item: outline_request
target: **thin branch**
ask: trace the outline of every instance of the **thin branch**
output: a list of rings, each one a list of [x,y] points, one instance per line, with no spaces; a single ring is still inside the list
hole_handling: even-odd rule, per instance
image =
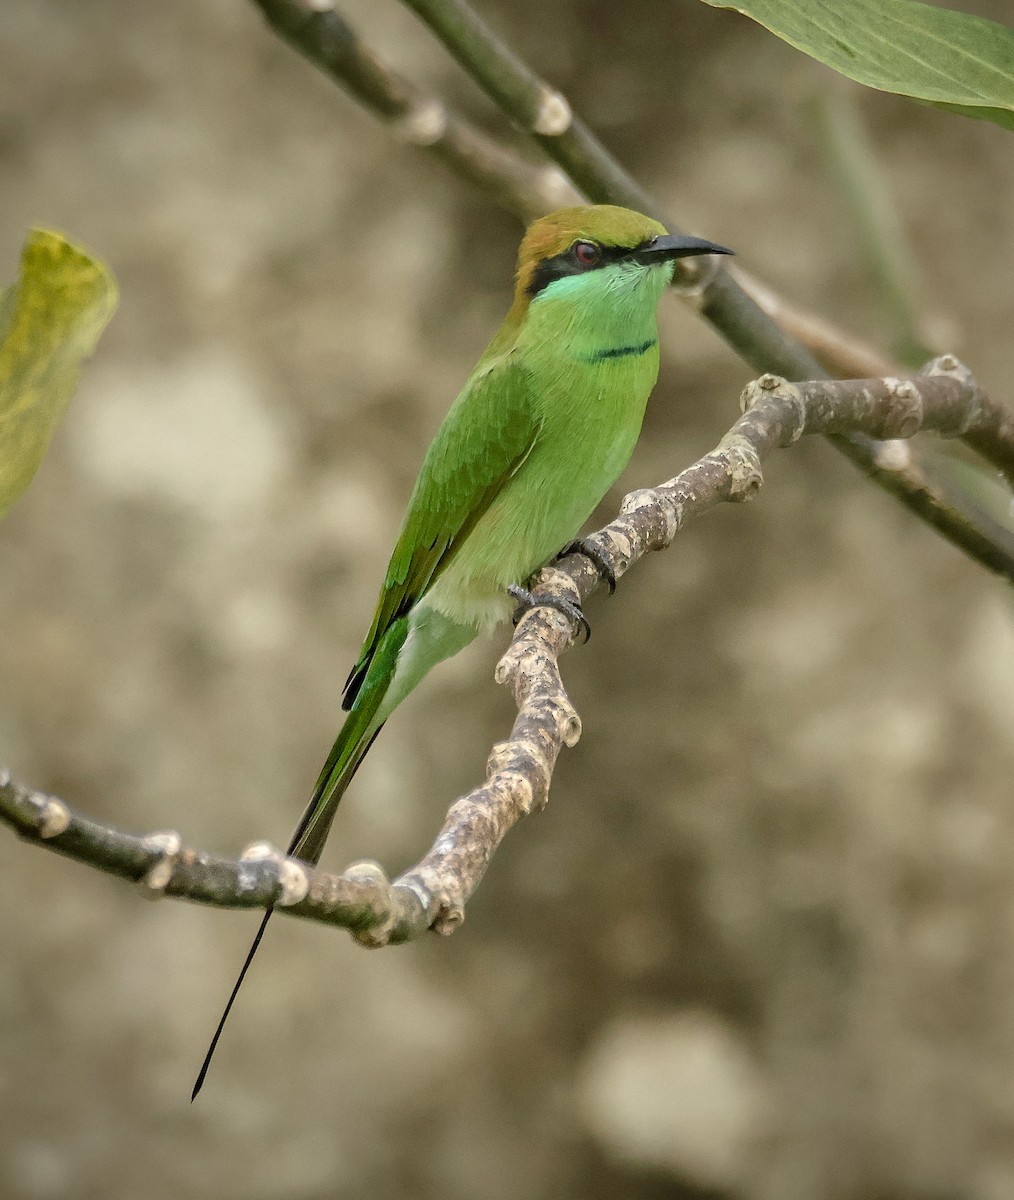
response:
[[[0,768],[0,819],[27,839],[139,884],[148,895],[166,895],[224,907],[264,907],[347,928],[364,945],[377,946],[414,939],[429,928],[449,934],[463,921],[465,905],[507,832],[525,815],[545,806],[556,760],[563,745],[575,746],[582,728],[559,675],[558,658],[576,632],[568,618],[549,606],[533,608],[524,616],[496,670],[497,681],[512,688],[519,710],[509,738],[491,750],[485,782],[453,805],[432,848],[420,862],[391,883],[376,862],[355,863],[339,875],[312,869],[260,842],[235,861],[186,848],[177,832],[135,837],[76,814],[62,801],[16,783]],[[669,547],[683,527],[721,502],[749,500],[762,485],[761,462],[776,448],[790,446],[804,434],[834,435],[859,432],[895,449],[881,469],[903,471],[906,445],[897,441],[925,430],[961,439],[1014,480],[1014,415],[991,400],[957,359],[943,355],[914,377],[791,383],[767,374],[744,389],[743,414],[713,451],[663,485],[627,495],[617,518],[590,539],[617,579],[648,553]],[[602,582],[598,569],[586,556],[575,552],[539,574],[537,590],[582,603]]]
[[[433,95],[425,93],[381,61],[340,14],[318,0],[253,0],[273,29],[308,60],[348,91],[362,106],[396,128],[405,140],[432,153],[458,174],[492,196],[495,201],[527,221],[552,209],[582,202],[581,198],[559,168],[527,162],[517,151],[501,144]]]
[[[452,55],[504,112],[548,154],[584,194],[598,202],[620,204],[649,214],[658,207],[654,200],[603,147],[594,134],[574,113],[566,97],[538,76],[496,36],[480,17],[462,0],[403,0],[432,30]]]

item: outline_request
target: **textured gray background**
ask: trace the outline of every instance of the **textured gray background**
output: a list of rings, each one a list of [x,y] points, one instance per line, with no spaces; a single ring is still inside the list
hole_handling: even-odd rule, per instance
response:
[[[332,931],[276,920],[198,1105],[186,1103],[194,1073],[256,919],[140,898],[125,885],[14,841],[0,838],[0,1194],[11,1200],[328,1197],[848,1200],[1007,1200],[1014,1195],[1014,635],[1009,594],[815,443],[773,462],[759,502],[711,516],[589,608],[596,637],[564,663],[586,736],[559,764],[550,809],[512,834],[455,937],[369,955]],[[335,732],[340,685],[357,648],[426,441],[506,307],[518,226],[377,124],[269,34],[243,0],[6,0],[0,18],[0,261],[9,279],[25,227],[38,221],[66,229],[112,263],[123,301],[35,485],[0,530],[0,757],[21,777],[132,831],[177,827],[191,843],[231,852],[257,837],[285,840]],[[487,12],[555,80],[690,229],[738,248],[744,264],[794,297],[876,338],[884,315],[806,106],[830,78],[747,22],[684,0],[506,4]],[[925,314],[995,392],[1009,396],[1014,170],[1009,133],[886,97],[860,101],[919,261]],[[501,637],[445,666],[388,726],[341,811],[327,862],[371,854],[396,871],[423,850],[449,800],[476,781],[513,708],[490,680]],[[663,305],[664,370],[626,486],[662,479],[711,446],[733,417],[747,368],[673,299]],[[497,117],[394,0],[347,5],[388,57],[499,128]]]

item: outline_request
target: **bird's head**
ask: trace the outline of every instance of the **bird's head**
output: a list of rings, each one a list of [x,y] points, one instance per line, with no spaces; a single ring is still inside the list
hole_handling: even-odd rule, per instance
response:
[[[523,238],[519,252],[515,304],[523,305],[544,296],[561,295],[589,286],[636,287],[650,280],[658,285],[658,291],[671,280],[675,258],[712,253],[729,254],[733,251],[699,238],[670,234],[661,223],[634,211],[610,204],[562,209],[533,222]]]

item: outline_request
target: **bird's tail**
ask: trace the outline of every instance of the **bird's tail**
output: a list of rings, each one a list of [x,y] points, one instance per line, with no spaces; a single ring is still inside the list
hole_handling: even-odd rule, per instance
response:
[[[319,860],[340,801],[349,783],[381,729],[389,709],[384,702],[397,667],[398,656],[408,633],[408,619],[402,617],[384,636],[376,650],[361,688],[322,768],[310,800],[290,840],[287,854],[315,866]]]
[[[396,669],[397,658],[408,632],[408,621],[404,618],[394,623],[379,645],[362,686],[321,771],[310,800],[289,842],[286,853],[311,865],[318,862],[340,801],[355,772],[373,743],[387,716],[382,705]],[[212,1039],[193,1088],[191,1100],[195,1099],[203,1084],[228,1017],[264,934],[274,908],[267,908],[232,990]]]

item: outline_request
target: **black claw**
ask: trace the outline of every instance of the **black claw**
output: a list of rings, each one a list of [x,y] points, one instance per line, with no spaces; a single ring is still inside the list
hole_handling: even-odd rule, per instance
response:
[[[565,598],[532,592],[518,585],[511,585],[507,588],[508,594],[519,603],[511,619],[515,627],[526,612],[533,608],[541,606],[553,608],[566,616],[583,630],[585,644],[590,640],[591,627],[580,606],[576,603]]]
[[[589,539],[576,539],[566,544],[556,557],[558,561],[570,554],[581,554],[592,563],[603,582],[607,585],[610,596],[616,591],[616,578],[610,564]]]

